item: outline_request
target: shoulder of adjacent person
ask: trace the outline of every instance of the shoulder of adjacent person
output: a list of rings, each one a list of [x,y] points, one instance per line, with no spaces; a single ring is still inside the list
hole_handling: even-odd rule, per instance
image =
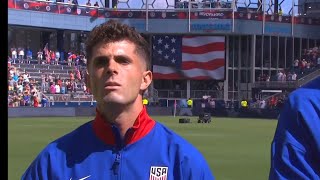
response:
[[[309,106],[315,107],[320,104],[320,77],[318,77],[313,80],[299,88],[292,92],[289,96],[289,100],[290,104],[294,109],[303,111],[304,110]]]

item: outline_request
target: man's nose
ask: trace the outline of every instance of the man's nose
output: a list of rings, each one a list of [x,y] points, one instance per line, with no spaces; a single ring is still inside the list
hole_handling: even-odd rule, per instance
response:
[[[118,74],[118,68],[119,64],[113,59],[111,59],[108,64],[107,70],[107,74]]]

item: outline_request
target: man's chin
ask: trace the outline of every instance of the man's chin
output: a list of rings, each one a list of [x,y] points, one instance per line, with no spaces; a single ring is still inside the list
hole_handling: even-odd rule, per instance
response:
[[[125,104],[122,99],[114,97],[104,97],[103,100],[104,105],[105,104],[118,105]]]

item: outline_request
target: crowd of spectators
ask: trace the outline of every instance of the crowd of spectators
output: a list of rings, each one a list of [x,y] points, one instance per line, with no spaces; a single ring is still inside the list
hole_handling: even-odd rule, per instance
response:
[[[283,93],[277,96],[272,96],[272,97],[265,100],[266,99],[260,99],[262,100],[255,98],[251,99],[248,103],[249,108],[269,109],[277,109],[281,108],[287,97],[287,93]]]
[[[284,70],[278,72],[275,76],[271,77],[269,75],[265,74],[260,75],[257,77],[257,81],[295,81],[301,77],[315,70],[320,68],[320,48],[316,47],[312,48],[303,50],[301,60],[297,59],[295,59],[291,67],[291,68]]]
[[[24,48],[20,47],[18,48],[12,47],[11,50],[11,57],[9,57],[9,61],[13,64],[20,63],[25,63],[30,64],[32,59],[37,59],[37,63],[40,64],[51,64],[53,65],[66,64],[70,66],[86,66],[87,60],[85,55],[82,51],[77,53],[71,50],[67,52],[60,52],[57,50],[51,50],[47,48],[47,46],[43,49],[40,48],[36,55],[33,55],[32,49],[28,48]]]
[[[29,47],[25,48],[20,47],[18,48],[13,47],[12,49],[11,47],[11,57],[12,63],[29,63],[30,65],[30,61],[32,58],[32,51]]]
[[[49,50],[46,46],[44,49],[40,49],[34,57],[31,48],[17,48],[13,47],[11,50],[11,56],[8,56],[8,85],[9,89],[8,98],[9,105],[14,107],[20,105],[35,106],[39,106],[39,102],[43,99],[39,97],[41,93],[50,94],[65,94],[77,92],[81,89],[85,95],[90,95],[90,90],[86,87],[84,78],[85,76],[85,71],[84,67],[86,66],[87,60],[84,53],[74,53],[73,51],[65,52],[61,56],[59,51],[55,50]],[[271,77],[265,74],[257,77],[257,81],[295,81],[300,76],[314,70],[314,68],[320,68],[320,49],[316,47],[306,50],[308,49],[303,50],[302,60],[296,59],[293,63],[292,68],[288,70],[279,71],[275,77]],[[35,79],[31,79],[30,75],[26,72],[20,72],[14,65],[18,63],[31,63],[33,59],[37,59],[37,64],[66,65],[71,66],[73,70],[69,70],[69,78],[61,78],[57,75],[50,73],[42,72],[40,82],[36,82]],[[278,106],[274,103],[280,101],[284,98],[277,98],[277,100],[272,99],[270,102],[265,102],[258,100],[251,100],[248,104],[254,104],[255,108],[274,107]],[[207,83],[193,84],[192,88],[196,87],[196,89],[209,89],[219,91],[223,91],[223,87],[218,86],[213,80],[212,83]],[[180,90],[181,88],[179,84],[175,84],[175,89]]]
[[[72,51],[66,52],[66,56],[60,56],[60,52],[55,50],[49,50],[46,46],[44,49],[40,49],[34,57],[31,48],[20,48],[11,47],[11,56],[8,56],[8,107],[28,106],[39,107],[45,107],[48,103],[48,97],[44,94],[68,94],[78,92],[78,90],[83,91],[84,94],[89,95],[91,91],[86,87],[84,78],[85,74],[86,58],[83,52],[76,54]],[[71,67],[71,70],[66,70],[69,76],[68,78],[60,78],[60,76],[52,73],[45,72],[41,72],[41,79],[38,83],[35,78],[31,78],[29,73],[25,71],[21,72],[16,66],[16,64],[24,64],[24,63],[28,64],[33,63],[55,65],[67,65]],[[67,57],[65,61],[63,57]]]
[[[38,84],[38,82],[31,78],[28,72],[20,72],[14,65],[8,64],[9,65],[7,70],[8,76],[8,107],[30,106],[37,107],[44,107],[48,105],[47,103],[48,101],[47,97],[41,93]]]
[[[69,72],[69,78],[63,79],[60,78],[59,75],[56,76],[53,74],[42,72],[41,77],[41,88],[45,94],[68,94],[78,92],[79,86],[81,90],[82,89],[84,94],[88,95],[90,94],[89,90],[90,89],[86,87],[84,76],[85,71],[83,68],[82,70],[77,68],[78,67],[74,67],[75,69]]]

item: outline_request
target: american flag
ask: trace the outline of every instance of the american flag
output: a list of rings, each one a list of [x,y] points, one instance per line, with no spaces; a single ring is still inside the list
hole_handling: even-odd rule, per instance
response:
[[[48,44],[47,42],[43,50],[45,54],[46,57],[49,57],[49,53]]]
[[[225,36],[185,36],[163,35],[157,35],[152,37],[152,49],[153,71],[153,75],[154,79],[194,79],[198,80],[203,79],[208,79],[223,80],[225,77]]]

